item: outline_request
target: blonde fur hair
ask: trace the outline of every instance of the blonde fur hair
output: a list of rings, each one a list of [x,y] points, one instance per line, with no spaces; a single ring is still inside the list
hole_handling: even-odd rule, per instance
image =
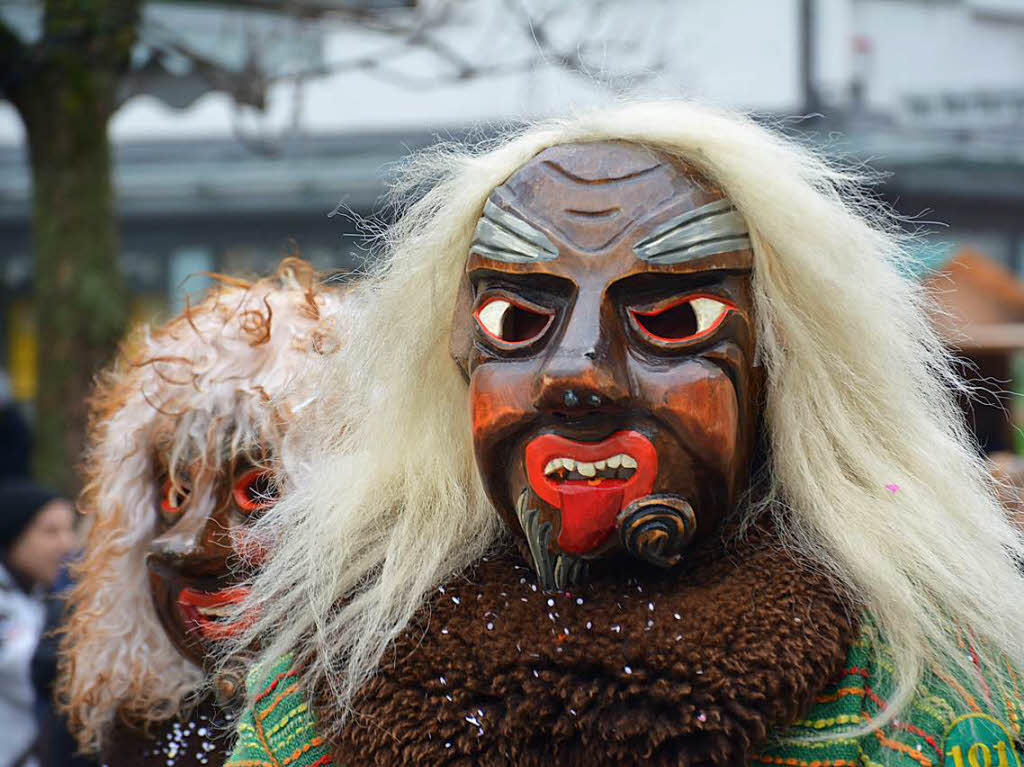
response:
[[[310,358],[332,352],[340,343],[344,305],[340,293],[320,285],[311,267],[295,257],[283,260],[274,275],[252,283],[222,277],[202,301],[161,327],[142,326],[127,340],[116,362],[100,378],[91,402],[90,440],[84,464],[86,484],[78,505],[92,520],[83,556],[73,569],[78,581],[69,595],[70,617],[62,639],[60,695],[82,749],[99,752],[115,715],[132,724],[146,724],[174,717],[203,682],[203,673],[177,652],[162,628],[152,603],[145,559],[149,542],[156,536],[160,488],[157,475],[166,472],[173,482],[196,459],[212,469],[202,474],[214,477],[225,462],[243,454],[260,461],[267,453],[280,458],[289,421],[311,395],[300,374]],[[191,502],[204,502],[212,487],[193,486]]]
[[[474,464],[465,381],[448,353],[455,297],[476,223],[489,193],[541,150],[557,144],[615,139],[634,142],[678,159],[721,187],[748,221],[753,245],[759,359],[768,376],[763,415],[769,453],[766,489],[743,513],[773,515],[783,543],[810,563],[831,572],[855,604],[870,610],[895,655],[897,688],[876,725],[900,713],[929,664],[963,664],[950,630],[951,617],[971,628],[987,654],[1005,653],[1017,667],[1024,666],[1024,582],[1017,568],[1024,559],[1023,536],[1008,523],[954,399],[964,388],[924,312],[929,300],[900,270],[908,244],[891,219],[859,190],[862,179],[744,117],[678,100],[627,104],[529,126],[486,148],[443,147],[411,160],[396,194],[418,196],[387,235],[382,258],[364,288],[373,297],[351,343],[362,352],[344,373],[352,388],[309,410],[301,486],[264,525],[282,543],[254,586],[251,608],[261,616],[252,633],[264,639],[263,662],[296,651],[308,689],[330,690],[343,721],[354,695],[387,657],[386,650],[434,588],[484,554],[501,533],[495,512],[485,496]],[[343,373],[330,360],[319,373],[324,391]]]

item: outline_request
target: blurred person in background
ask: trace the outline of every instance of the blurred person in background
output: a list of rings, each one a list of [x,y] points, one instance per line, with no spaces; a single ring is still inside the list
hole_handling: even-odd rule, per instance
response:
[[[55,584],[44,597],[45,618],[44,629],[31,661],[30,678],[35,691],[38,732],[38,746],[36,754],[41,767],[96,767],[96,762],[90,757],[79,753],[74,737],[69,730],[67,717],[56,705],[55,691],[58,674],[58,658],[61,629],[67,618],[66,604],[70,588],[73,584],[70,568],[81,552],[82,536],[81,525],[77,525],[75,551],[64,560]]]
[[[46,614],[44,596],[57,580],[64,560],[75,545],[73,530],[73,509],[72,504],[51,491],[22,480],[6,480],[0,488],[3,506],[0,510],[0,765],[7,767],[31,767],[37,764],[38,730],[36,715],[36,696],[30,678],[30,663],[44,629]]]

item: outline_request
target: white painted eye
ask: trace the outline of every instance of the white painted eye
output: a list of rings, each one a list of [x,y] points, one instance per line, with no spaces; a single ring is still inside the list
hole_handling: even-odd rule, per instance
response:
[[[684,343],[697,340],[714,332],[734,306],[706,295],[698,295],[680,299],[653,310],[644,310],[630,309],[630,313],[637,327],[641,332],[659,343]]]
[[[477,312],[477,318],[483,329],[496,338],[502,339],[503,321],[507,312],[512,306],[509,301],[502,299],[492,299]]]
[[[707,297],[693,298],[689,303],[695,314],[697,323],[697,335],[705,332],[716,326],[730,308],[721,302]]]
[[[475,313],[475,317],[482,330],[491,338],[507,346],[524,346],[542,335],[552,321],[553,312],[544,309],[529,307],[509,299],[498,297],[494,297],[487,300]]]

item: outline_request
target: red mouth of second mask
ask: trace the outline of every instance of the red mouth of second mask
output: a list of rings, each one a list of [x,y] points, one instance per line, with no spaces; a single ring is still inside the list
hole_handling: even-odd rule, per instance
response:
[[[197,631],[204,639],[216,641],[233,637],[242,631],[252,622],[248,616],[234,622],[227,622],[214,612],[226,608],[243,600],[250,591],[244,587],[230,587],[214,592],[206,592],[184,587],[179,593],[177,601],[178,607],[191,630]]]
[[[552,434],[543,434],[531,440],[525,447],[525,463],[529,485],[541,499],[560,510],[562,522],[557,544],[564,551],[575,554],[584,554],[602,545],[614,530],[619,512],[635,499],[650,494],[658,467],[657,452],[647,437],[637,431],[626,430],[618,432],[599,442],[583,442]],[[632,474],[624,478],[609,475],[629,473],[625,471],[600,470],[603,475],[583,476],[577,471],[549,470],[553,460],[569,458],[575,467],[584,464],[584,472],[590,473],[594,464],[605,463],[607,467],[613,462],[625,467],[630,462],[634,463]]]

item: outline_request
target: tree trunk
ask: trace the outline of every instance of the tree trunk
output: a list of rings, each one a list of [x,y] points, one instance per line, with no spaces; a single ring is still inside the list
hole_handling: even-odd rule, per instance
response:
[[[79,72],[70,83],[59,77],[35,93],[26,121],[34,187],[32,225],[35,259],[35,299],[39,346],[39,369],[36,408],[36,452],[33,463],[37,476],[69,493],[77,489],[73,472],[84,442],[86,400],[94,374],[109,358],[125,328],[127,299],[118,265],[119,243],[107,126],[110,119],[109,100],[96,93],[89,72]]]
[[[125,328],[128,298],[119,269],[119,239],[108,124],[116,106],[118,82],[128,63],[138,21],[138,0],[94,0],[88,4],[72,0],[47,0],[43,39],[20,61],[23,70],[7,90],[26,127],[33,182],[32,230],[35,260],[34,300],[37,318],[39,353],[34,469],[37,476],[70,495],[78,490],[76,469],[84,442],[86,402],[95,373],[113,354]]]

